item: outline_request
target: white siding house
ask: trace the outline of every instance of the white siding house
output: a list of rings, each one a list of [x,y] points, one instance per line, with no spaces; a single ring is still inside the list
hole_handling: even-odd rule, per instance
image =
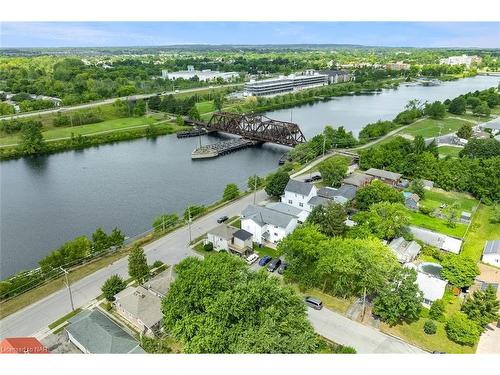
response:
[[[274,210],[270,208],[253,205],[250,205],[243,210],[241,217],[241,228],[253,235],[253,241],[259,244],[266,242],[276,243],[293,231],[298,224],[298,220],[297,216]]]
[[[487,241],[484,248],[482,257],[482,261],[485,263],[498,267],[500,267],[500,238],[499,240],[495,240]]]
[[[284,203],[297,208],[303,210],[310,212],[312,208],[308,203],[311,198],[317,195],[317,191],[316,187],[312,184],[300,181],[290,179],[285,189],[284,194],[281,198],[281,201]]]

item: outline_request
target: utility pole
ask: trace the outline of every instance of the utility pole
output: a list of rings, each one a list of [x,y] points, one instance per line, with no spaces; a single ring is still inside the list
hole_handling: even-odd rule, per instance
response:
[[[68,273],[70,273],[66,270],[61,266],[59,267],[65,275],[65,282],[69,292],[69,296],[72,310],[73,312],[75,310],[73,300],[72,293],[68,277]]]
[[[253,203],[255,206],[256,202],[256,195],[257,181],[258,177],[259,176],[255,175],[254,180],[254,188]]]
[[[189,237],[189,241],[191,244],[192,240],[191,225],[191,217],[190,208],[188,205],[188,223]]]

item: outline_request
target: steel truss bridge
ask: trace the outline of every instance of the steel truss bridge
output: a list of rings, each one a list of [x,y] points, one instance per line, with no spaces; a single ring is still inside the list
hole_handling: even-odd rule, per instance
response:
[[[262,142],[269,142],[292,147],[307,141],[305,137],[297,124],[293,123],[274,120],[262,115],[254,114],[249,114],[245,115],[226,112],[218,112],[213,114],[208,123],[203,125],[207,131],[219,131],[228,133],[238,135],[246,139]]]

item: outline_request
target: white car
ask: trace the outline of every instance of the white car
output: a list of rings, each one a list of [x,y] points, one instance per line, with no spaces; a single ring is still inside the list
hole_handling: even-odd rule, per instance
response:
[[[250,265],[256,262],[259,258],[258,254],[254,253],[252,254],[248,257],[246,258],[246,262]]]

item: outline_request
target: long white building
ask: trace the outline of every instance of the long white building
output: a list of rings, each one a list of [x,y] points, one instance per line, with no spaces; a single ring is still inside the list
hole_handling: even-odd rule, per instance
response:
[[[204,81],[208,82],[219,78],[223,79],[224,81],[228,81],[239,76],[239,73],[235,72],[225,72],[213,71],[209,69],[199,71],[195,70],[193,66],[189,65],[185,71],[169,72],[166,70],[162,70],[162,78],[165,79],[175,80],[176,79],[183,79],[188,80],[198,76],[199,81]]]
[[[468,67],[473,64],[476,63],[481,63],[482,59],[478,56],[470,56],[463,54],[465,55],[457,56],[451,56],[447,58],[440,59],[440,64],[451,65],[464,65]]]
[[[302,74],[297,75],[293,74],[288,76],[280,76],[279,78],[275,78],[258,81],[250,81],[245,86],[245,91],[247,95],[256,96],[263,96],[272,95],[300,90],[301,89],[327,85],[329,81],[329,76],[326,74],[322,74],[312,70],[308,70]]]

